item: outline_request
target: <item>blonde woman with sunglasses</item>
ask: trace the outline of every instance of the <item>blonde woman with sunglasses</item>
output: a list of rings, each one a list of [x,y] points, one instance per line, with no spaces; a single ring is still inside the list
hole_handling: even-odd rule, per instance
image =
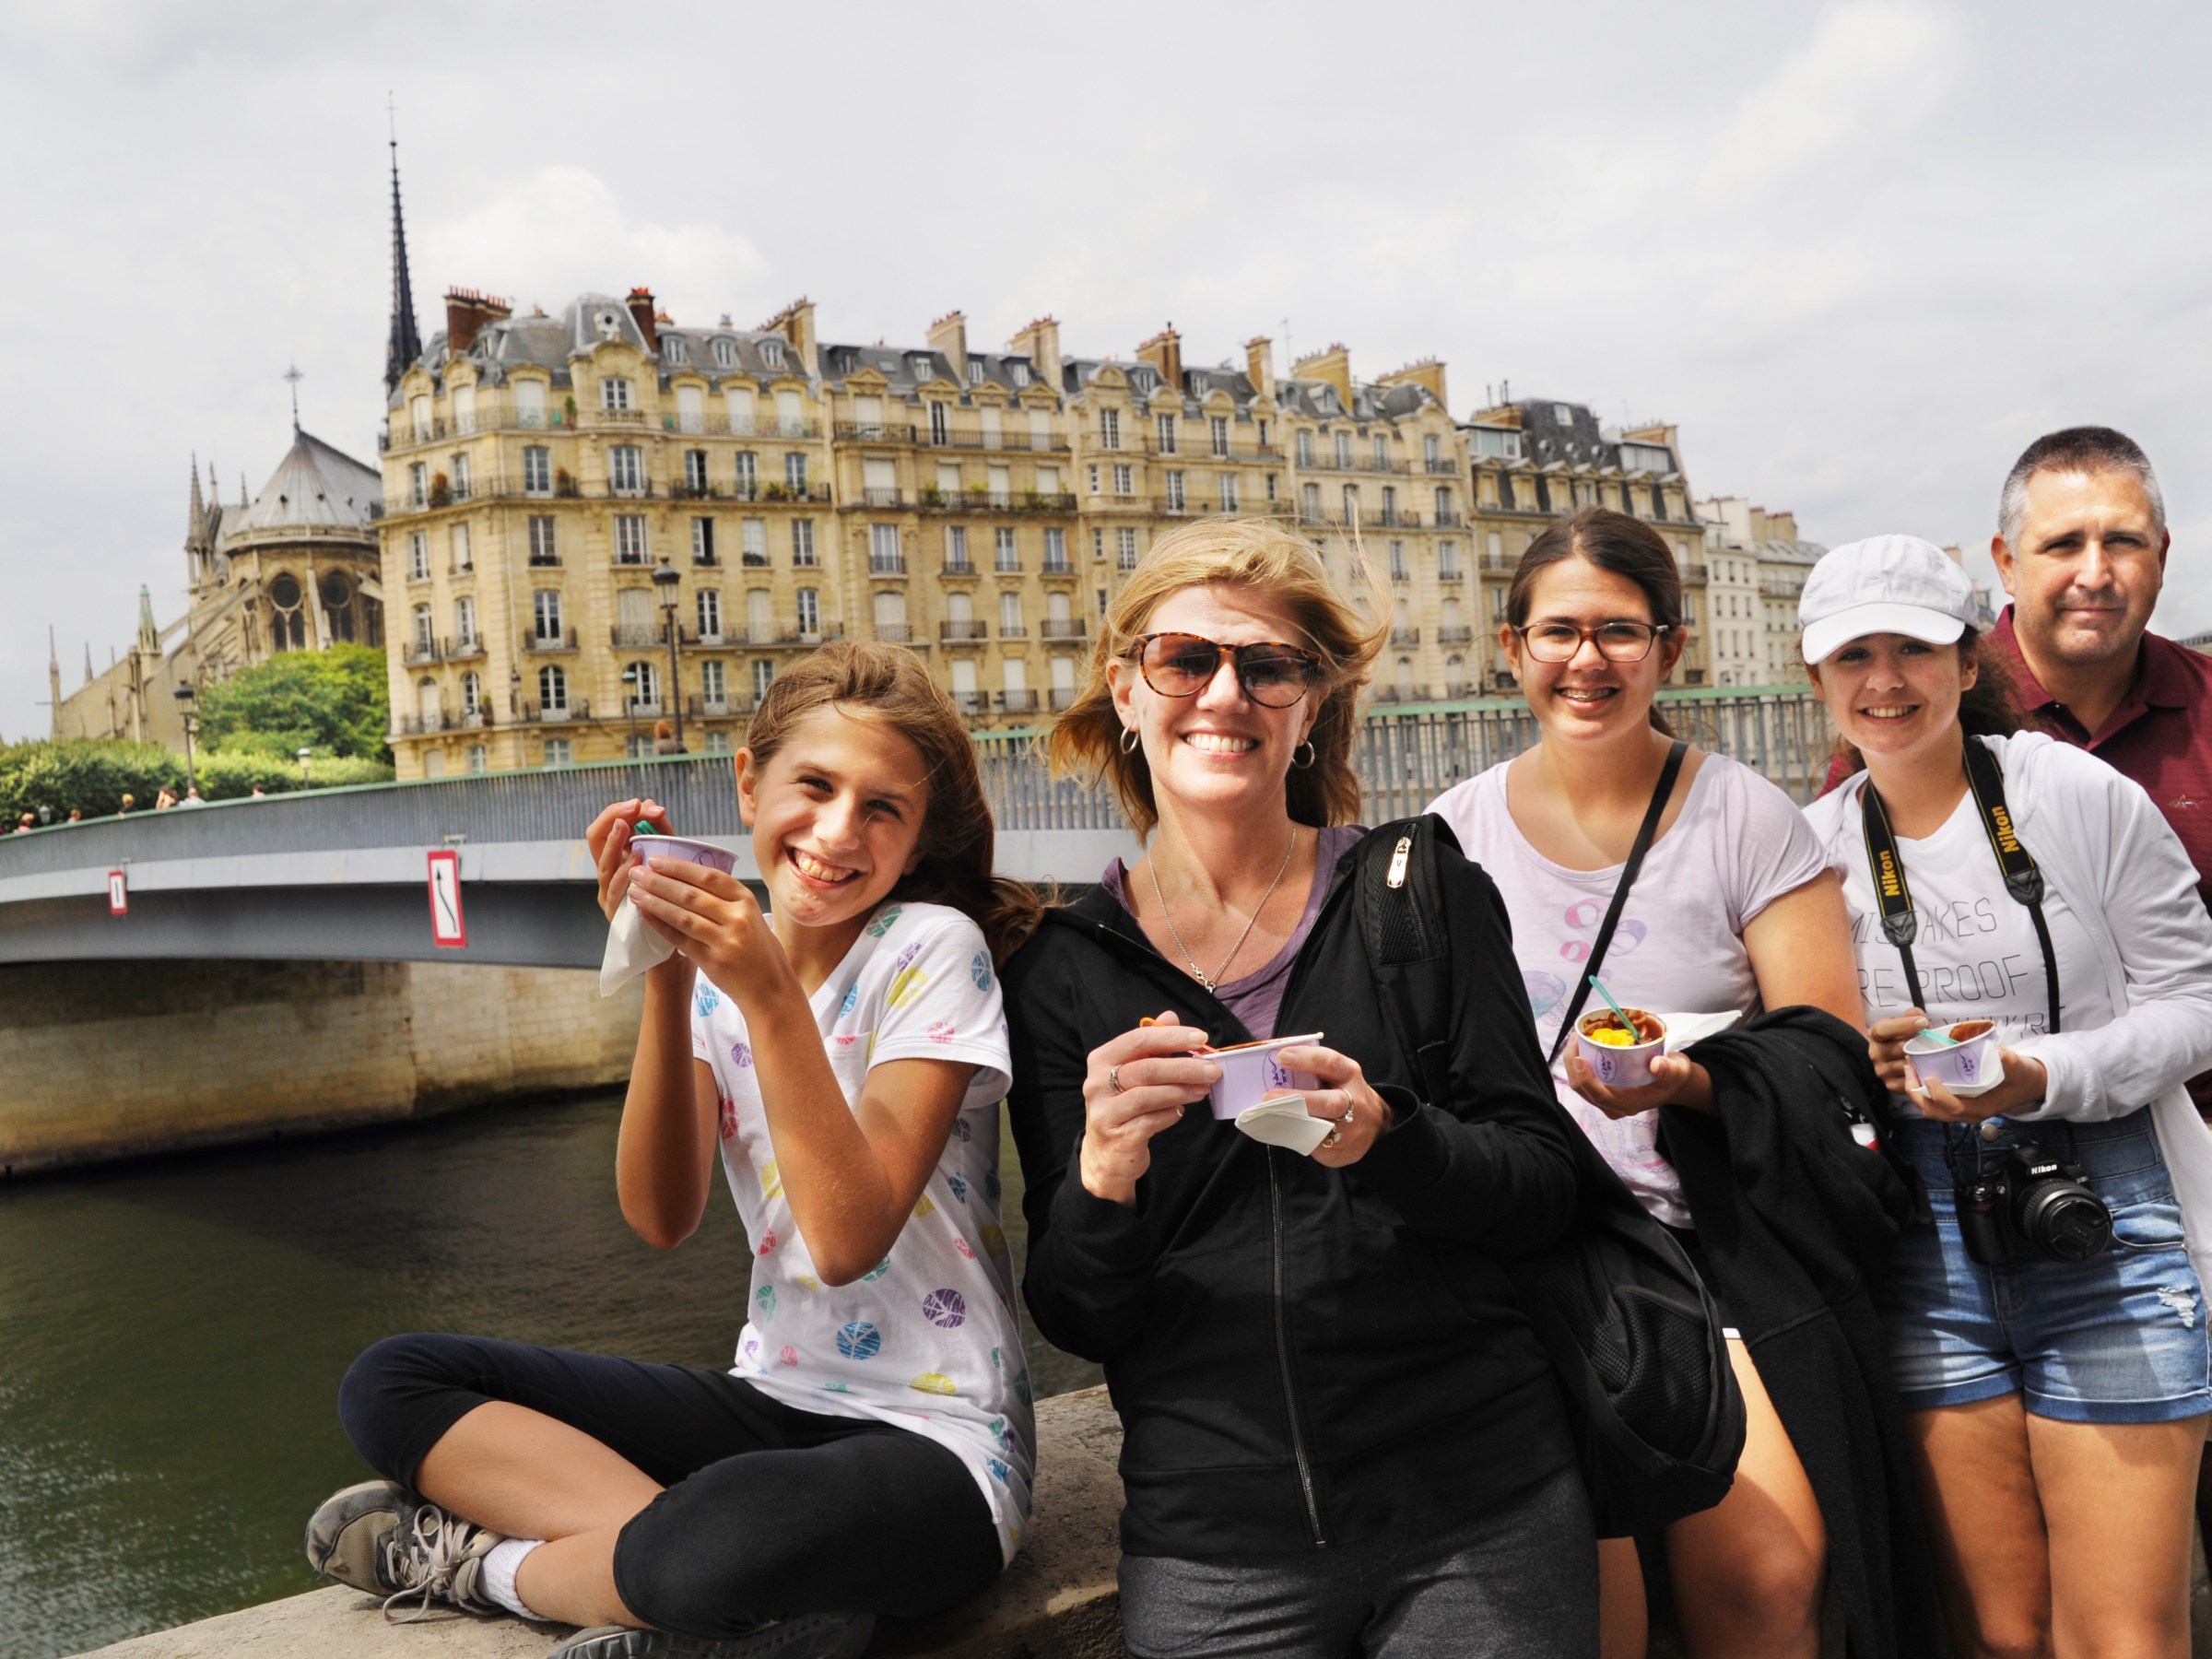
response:
[[[1055,762],[1104,776],[1147,849],[1045,924],[1005,971],[1015,1079],[1008,1101],[1027,1182],[1027,1302],[1049,1340],[1102,1363],[1124,1424],[1121,1609],[1132,1654],[1595,1659],[1595,1540],[1550,1366],[1509,1289],[1496,1253],[1542,1248],[1568,1226],[1577,1194],[1571,1125],[1556,1108],[1524,1009],[1495,888],[1452,847],[1431,841],[1451,974],[1479,1006],[1443,1054],[1406,1053],[1363,947],[1355,904],[1365,873],[1414,837],[1363,832],[1349,751],[1378,630],[1335,590],[1312,547],[1275,524],[1217,520],[1162,537],[1107,611],[1087,688],[1051,734]],[[1295,1036],[1278,1063],[1310,1077],[1292,1144],[1258,1138],[1211,1108],[1217,1049]]]

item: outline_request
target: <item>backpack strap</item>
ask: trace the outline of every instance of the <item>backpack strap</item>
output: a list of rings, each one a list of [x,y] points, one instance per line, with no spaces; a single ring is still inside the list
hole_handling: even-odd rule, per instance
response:
[[[1590,994],[1590,981],[1598,973],[1625,906],[1626,900],[1656,831],[1682,766],[1688,747],[1687,740],[1674,740],[1588,958],[1584,962],[1546,1064],[1555,1065]]]
[[[1384,994],[1380,999],[1403,1052],[1416,1064],[1429,1100],[1440,1101],[1448,1087],[1453,1009],[1450,951],[1440,905],[1437,865],[1441,846],[1459,857],[1457,841],[1441,818],[1425,815],[1379,827],[1359,849],[1356,911],[1371,969]]]

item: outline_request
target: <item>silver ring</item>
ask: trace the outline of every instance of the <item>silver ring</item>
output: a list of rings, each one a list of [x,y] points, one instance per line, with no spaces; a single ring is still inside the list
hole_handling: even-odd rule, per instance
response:
[[[1117,1093],[1124,1092],[1124,1087],[1119,1080],[1118,1065],[1110,1069],[1108,1081],[1111,1092]]]
[[[1347,1102],[1347,1110],[1337,1121],[1342,1124],[1349,1125],[1355,1123],[1356,1109],[1353,1104]]]

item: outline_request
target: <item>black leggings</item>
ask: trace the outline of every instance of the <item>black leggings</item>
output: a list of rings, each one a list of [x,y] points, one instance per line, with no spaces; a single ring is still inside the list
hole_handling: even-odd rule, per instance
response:
[[[380,1341],[353,1363],[340,1388],[340,1419],[356,1448],[380,1474],[411,1487],[423,1456],[465,1413],[490,1400],[511,1402],[558,1419],[604,1443],[666,1488],[620,1531],[614,1554],[614,1581],[625,1605],[650,1626],[705,1639],[741,1635],[762,1620],[812,1612],[862,1612],[916,1618],[950,1606],[993,1580],[1003,1563],[994,1519],[969,1469],[946,1447],[888,1424],[794,1410],[728,1373],[460,1335],[410,1334]]]

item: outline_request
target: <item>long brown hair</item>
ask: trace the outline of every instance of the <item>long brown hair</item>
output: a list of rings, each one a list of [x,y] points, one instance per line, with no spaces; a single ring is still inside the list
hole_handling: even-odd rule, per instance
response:
[[[1957,642],[1962,669],[1971,664],[1977,670],[1976,683],[1961,691],[1957,722],[1968,736],[2008,736],[2021,730],[2024,724],[2018,712],[2017,685],[2006,653],[1989,646],[1971,629]],[[1842,761],[1844,776],[1865,769],[1865,759],[1859,749],[1838,735],[1833,754]]]
[[[994,826],[972,743],[958,712],[910,650],[878,643],[840,641],[826,644],[772,680],[749,726],[745,746],[757,767],[771,759],[803,718],[823,708],[881,724],[910,740],[924,762],[926,794],[917,865],[892,888],[891,899],[944,904],[966,913],[982,930],[994,960],[1002,962],[1027,939],[1041,915],[1040,900],[1028,884],[994,875]]]
[[[1681,574],[1666,544],[1649,525],[1628,514],[1602,507],[1585,507],[1551,524],[1530,543],[1517,564],[1508,591],[1506,620],[1517,629],[1528,622],[1535,585],[1545,571],[1569,559],[1579,558],[1599,569],[1631,581],[1645,595],[1653,623],[1666,629],[1671,639],[1687,641]],[[1664,735],[1675,735],[1654,702],[1649,713],[1650,724]],[[1669,647],[1665,636],[1656,648],[1664,652]]]
[[[1044,747],[1054,773],[1087,771],[1112,784],[1127,821],[1141,838],[1149,834],[1159,816],[1142,746],[1125,753],[1121,747],[1123,727],[1107,678],[1107,665],[1128,653],[1160,603],[1177,591],[1217,584],[1250,590],[1283,606],[1306,645],[1323,659],[1324,674],[1317,716],[1309,735],[1312,761],[1288,772],[1288,812],[1294,821],[1315,827],[1358,822],[1361,791],[1350,757],[1359,722],[1357,703],[1384,635],[1384,624],[1362,617],[1333,586],[1320,557],[1310,544],[1271,520],[1218,518],[1186,524],[1162,536],[1144,557],[1106,611],[1082,693],[1053,726]]]

